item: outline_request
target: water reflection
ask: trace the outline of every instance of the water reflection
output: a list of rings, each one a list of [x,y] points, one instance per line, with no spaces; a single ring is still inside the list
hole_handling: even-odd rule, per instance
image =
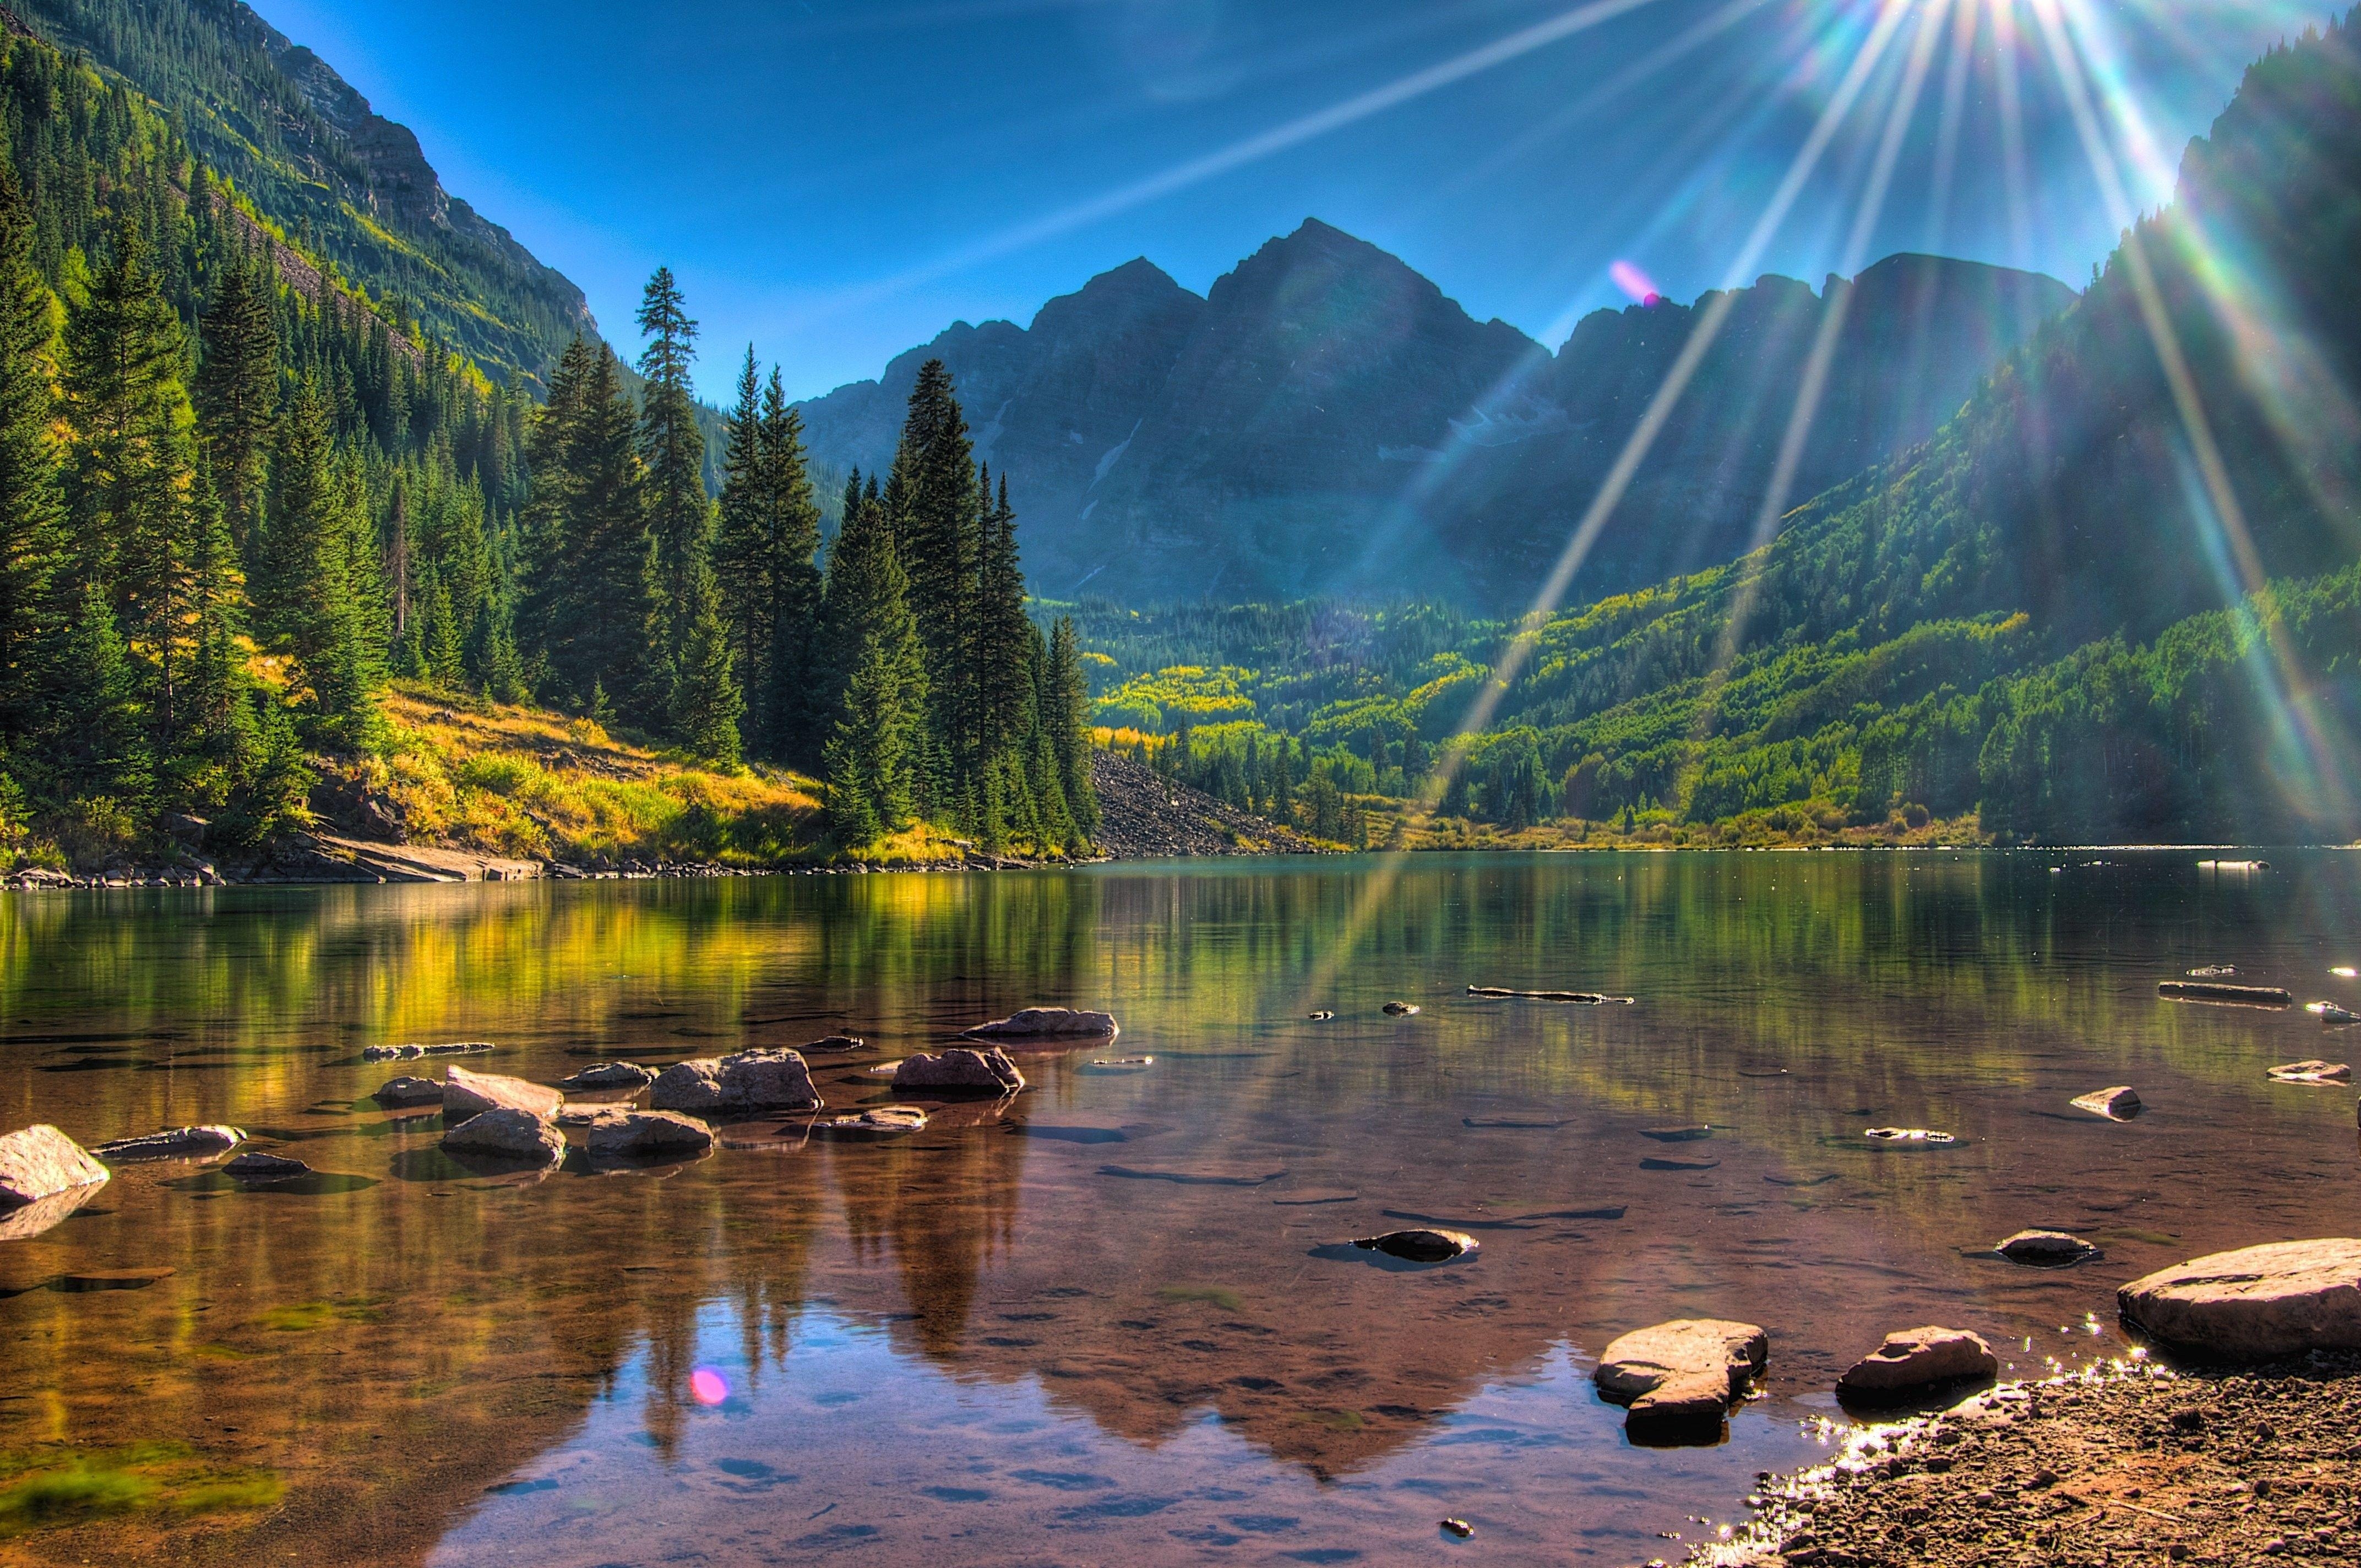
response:
[[[2210,1247],[2342,1228],[2356,1196],[2350,1094],[2268,1080],[2268,1066],[2338,1050],[2314,1019],[2161,1003],[2155,980],[2211,961],[2332,996],[2358,910],[2350,857],[2277,855],[2267,877],[2200,877],[2189,854],[2051,873],[2046,857],[1999,855],[1419,858],[1338,954],[1367,867],[1334,861],[1061,874],[37,896],[0,905],[0,1125],[51,1120],[85,1142],[190,1122],[241,1124],[324,1175],[249,1190],[190,1167],[135,1166],[46,1235],[0,1245],[0,1446],[15,1476],[79,1462],[148,1488],[28,1511],[0,1475],[0,1549],[44,1561],[479,1562],[796,1561],[862,1541],[884,1559],[1398,1561],[1432,1555],[1444,1513],[1475,1520],[1477,1546],[1512,1561],[1639,1562],[1734,1508],[1754,1472],[1806,1454],[1836,1373],[1890,1328],[1941,1321],[2005,1337],[2019,1370],[2120,1350],[2107,1309],[2121,1278]],[[593,1059],[668,1060],[851,1029],[873,1052],[816,1069],[832,1110],[891,1100],[863,1066],[1033,1002],[1113,1007],[1144,1071],[1089,1072],[1090,1051],[1027,1058],[1033,1091],[888,1144],[805,1143],[794,1120],[734,1128],[722,1153],[687,1167],[491,1179],[440,1155],[437,1117],[391,1117],[363,1097],[395,1068],[362,1064],[362,1045],[451,1037],[500,1041],[483,1066],[553,1081]],[[1673,1315],[1741,1316],[1772,1329],[1769,1390],[1719,1450],[1641,1453],[1587,1388],[1585,1356],[1619,1332]],[[1330,1249],[1412,1222],[1474,1231],[1483,1250],[1458,1264],[1391,1274]],[[2104,1249],[2103,1262],[2035,1271],[1988,1255],[1999,1238],[2031,1226],[2071,1231]],[[1630,1009],[1466,998],[1469,982],[1634,994]],[[2147,1112],[2106,1124],[2067,1102],[2114,1083],[2137,1087]],[[1952,1131],[1952,1148],[1875,1147],[1872,1124]],[[168,1270],[137,1288],[57,1289],[67,1273]]]

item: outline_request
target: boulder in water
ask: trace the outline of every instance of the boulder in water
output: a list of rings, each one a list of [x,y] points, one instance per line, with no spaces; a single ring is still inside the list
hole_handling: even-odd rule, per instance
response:
[[[1840,1399],[1861,1404],[1905,1401],[1950,1385],[1990,1379],[1997,1375],[2000,1364],[1985,1339],[1971,1332],[1929,1325],[1888,1334],[1878,1349],[1850,1367],[1839,1379],[1836,1389]]]
[[[2116,1121],[2127,1120],[2138,1114],[2144,1107],[2139,1096],[2129,1086],[2116,1086],[2095,1091],[2075,1098],[2070,1102],[2073,1107]]]
[[[0,1137],[0,1213],[55,1197],[76,1189],[106,1183],[110,1177],[105,1168],[60,1130],[52,1125],[38,1124]]]
[[[642,1088],[654,1080],[657,1075],[653,1070],[634,1063],[623,1062],[600,1062],[589,1066],[561,1080],[558,1088],[566,1092],[575,1092]]]
[[[699,1154],[714,1146],[714,1134],[701,1122],[675,1113],[626,1111],[598,1117],[589,1122],[585,1145],[591,1155],[626,1158]]]
[[[2263,1360],[2318,1350],[2361,1350],[2361,1238],[2327,1238],[2268,1244],[2206,1255],[2152,1273],[2119,1288],[2118,1308],[2124,1318],[2167,1344],[2224,1360]]]
[[[806,1060],[797,1051],[781,1048],[752,1048],[718,1058],[695,1058],[673,1064],[655,1078],[649,1100],[653,1108],[704,1115],[778,1110],[818,1110],[824,1103],[813,1085]]]
[[[1609,1343],[1593,1376],[1603,1398],[1629,1406],[1628,1426],[1639,1436],[1676,1440],[1718,1435],[1729,1405],[1767,1365],[1767,1334],[1757,1325],[1724,1320],[1676,1320],[1626,1334]]]
[[[390,1108],[401,1108],[441,1104],[444,1093],[444,1085],[433,1080],[404,1075],[389,1080],[375,1091],[372,1097],[379,1105]]]
[[[222,1124],[208,1124],[178,1128],[101,1144],[92,1152],[102,1159],[115,1163],[159,1159],[204,1159],[226,1153],[246,1140],[243,1130]]]
[[[1389,1233],[1373,1237],[1354,1239],[1353,1247],[1378,1252],[1403,1261],[1422,1264],[1440,1264],[1472,1255],[1479,1250],[1480,1242],[1465,1233],[1437,1229],[1413,1229]]]
[[[554,1115],[564,1101],[560,1091],[516,1078],[471,1072],[455,1066],[446,1069],[442,1101],[445,1115],[463,1119],[498,1109],[518,1110],[543,1120]]]
[[[250,1151],[236,1157],[221,1168],[224,1173],[244,1181],[271,1182],[289,1179],[313,1174],[313,1168],[301,1160],[258,1151]]]
[[[2312,1058],[2274,1066],[2267,1070],[2272,1079],[2282,1082],[2310,1084],[2345,1083],[2351,1080],[2352,1070],[2349,1065]]]
[[[1013,1040],[1055,1038],[1112,1038],[1120,1032],[1116,1021],[1111,1014],[1059,1007],[1033,1007],[1023,1009],[1006,1018],[983,1024],[962,1032],[966,1037],[992,1040]]]
[[[555,1164],[563,1157],[564,1136],[550,1122],[528,1110],[505,1106],[486,1110],[446,1130],[440,1143],[445,1151],[544,1165]]]
[[[1026,1080],[1006,1053],[994,1047],[982,1051],[954,1047],[936,1055],[919,1053],[897,1063],[893,1079],[895,1089],[1013,1094],[1026,1087]]]
[[[1398,1017],[1404,1017],[1417,1014],[1422,1011],[1418,1005],[1399,1001],[1389,1001],[1383,1004],[1382,1010],[1386,1014]]]
[[[2009,1261],[2037,1266],[2059,1266],[2086,1260],[2098,1253],[2094,1245],[2067,1233],[2045,1230],[2020,1231],[2001,1242],[1994,1250]]]

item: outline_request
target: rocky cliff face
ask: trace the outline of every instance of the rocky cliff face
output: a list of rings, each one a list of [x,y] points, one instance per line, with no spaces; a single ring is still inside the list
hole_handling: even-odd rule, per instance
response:
[[[1135,600],[1419,595],[1513,606],[1548,567],[1708,305],[1654,304],[1587,317],[1555,356],[1502,322],[1479,323],[1399,259],[1316,220],[1263,247],[1199,300],[1141,259],[1044,307],[1031,327],[961,324],[894,361],[879,382],[856,383],[803,406],[815,454],[825,463],[873,467],[890,460],[904,400],[923,360],[941,356],[954,374],[984,458],[1009,476],[1027,569],[1037,591],[1058,598],[1080,590]],[[1776,276],[1737,292],[1719,339],[1585,571],[1581,590],[1600,593],[1732,556],[1750,543],[1814,342],[1829,335],[1827,387],[1786,499],[1791,506],[1931,433],[1999,358],[2075,298],[2054,279],[1946,258],[1900,255],[1821,291]]]

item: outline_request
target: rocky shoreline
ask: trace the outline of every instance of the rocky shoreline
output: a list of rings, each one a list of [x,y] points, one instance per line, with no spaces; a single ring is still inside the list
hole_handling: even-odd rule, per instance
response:
[[[1996,1387],[1949,1410],[1860,1432],[1836,1462],[1763,1486],[1749,1500],[1758,1516],[1727,1541],[1693,1547],[1686,1560],[1696,1568],[2087,1568],[2134,1563],[2353,1563],[2361,1553],[2361,1352],[2324,1350],[2248,1366],[2164,1365],[2143,1356],[2054,1380]]]

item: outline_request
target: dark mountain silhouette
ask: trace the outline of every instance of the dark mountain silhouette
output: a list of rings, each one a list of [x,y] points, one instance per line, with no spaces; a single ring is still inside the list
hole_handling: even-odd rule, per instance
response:
[[[1083,589],[1129,600],[1436,593],[1483,605],[1513,603],[1547,567],[1679,354],[1703,309],[1660,302],[1587,317],[1555,356],[1503,322],[1478,323],[1399,258],[1311,219],[1292,235],[1268,242],[1200,299],[1137,259],[1045,306],[1031,327],[961,323],[894,360],[879,381],[856,383],[803,405],[814,452],[826,465],[875,467],[889,457],[904,400],[924,359],[946,360],[976,427],[980,452],[1010,477],[1029,573],[1052,598]],[[1719,335],[1584,578],[1598,592],[1729,558],[1749,545],[1809,356],[1823,329],[1832,334],[1825,395],[1788,491],[1795,502],[1930,435],[1998,360],[2074,298],[2049,278],[1942,258],[1901,255],[1821,291],[1776,276],[1739,291]]]

